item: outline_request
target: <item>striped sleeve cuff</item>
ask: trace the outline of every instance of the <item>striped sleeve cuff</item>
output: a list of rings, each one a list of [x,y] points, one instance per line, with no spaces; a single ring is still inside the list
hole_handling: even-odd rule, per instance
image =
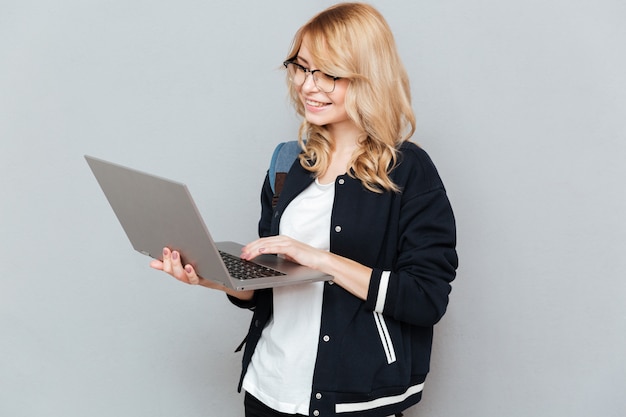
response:
[[[383,313],[388,294],[388,288],[389,290],[391,272],[378,269],[374,269],[371,276],[368,295],[366,301],[366,308],[379,313]]]
[[[378,291],[374,311],[379,313],[383,313],[385,303],[387,296],[387,292],[389,284],[390,271],[382,271],[380,281],[378,287]]]

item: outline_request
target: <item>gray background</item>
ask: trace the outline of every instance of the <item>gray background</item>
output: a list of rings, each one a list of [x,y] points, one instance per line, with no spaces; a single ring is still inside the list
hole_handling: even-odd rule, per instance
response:
[[[148,259],[133,252],[82,157],[86,153],[187,182],[216,239],[250,240],[255,237],[260,185],[275,143],[295,138],[298,123],[288,103],[280,66],[295,30],[311,16],[333,2],[160,0],[90,1],[0,0],[0,416],[135,416],[240,416],[242,397],[235,391],[241,355],[232,353],[244,335],[250,314],[232,307],[221,293],[185,286],[148,268]],[[432,155],[446,184],[457,216],[461,265],[447,314],[436,329],[433,363],[423,402],[406,416],[453,417],[623,416],[626,405],[625,211],[626,145],[626,3],[621,0],[397,1],[373,1],[388,19],[411,77],[418,128],[415,139]]]

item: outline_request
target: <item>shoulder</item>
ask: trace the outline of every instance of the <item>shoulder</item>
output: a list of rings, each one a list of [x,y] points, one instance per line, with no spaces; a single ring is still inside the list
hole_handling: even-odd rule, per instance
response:
[[[398,157],[396,166],[390,174],[395,183],[405,191],[409,189],[415,193],[424,193],[432,191],[436,189],[443,189],[443,184],[433,161],[425,150],[413,142],[405,141],[398,148]]]
[[[406,141],[399,145],[398,149],[399,163],[406,161],[410,163],[424,164],[429,165],[433,165],[431,158],[425,150],[414,142]]]

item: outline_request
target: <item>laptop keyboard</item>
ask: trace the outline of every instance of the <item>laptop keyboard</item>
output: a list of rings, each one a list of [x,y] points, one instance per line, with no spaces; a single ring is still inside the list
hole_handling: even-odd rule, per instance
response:
[[[227,269],[232,277],[244,280],[253,278],[257,278],[273,276],[281,276],[286,274],[270,268],[248,261],[242,259],[227,253],[220,251],[220,253]]]

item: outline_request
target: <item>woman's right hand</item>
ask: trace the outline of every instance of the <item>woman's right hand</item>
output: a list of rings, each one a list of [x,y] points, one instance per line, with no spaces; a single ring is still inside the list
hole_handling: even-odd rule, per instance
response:
[[[187,284],[194,285],[200,285],[209,288],[223,291],[230,295],[243,300],[248,300],[252,298],[254,291],[237,291],[229,288],[219,283],[205,279],[197,275],[192,265],[188,264],[183,266],[181,260],[180,252],[172,251],[168,248],[163,248],[163,260],[152,260],[149,267],[165,272],[180,281]]]

